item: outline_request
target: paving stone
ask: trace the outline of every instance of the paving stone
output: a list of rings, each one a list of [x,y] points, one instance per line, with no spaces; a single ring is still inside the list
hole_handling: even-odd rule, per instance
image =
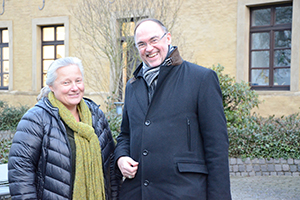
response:
[[[237,164],[242,165],[240,164],[244,164],[244,163],[241,158],[237,158]]]
[[[238,165],[238,169],[240,169],[237,171],[241,172],[244,172],[245,170],[245,165]]]
[[[238,172],[238,165],[234,165],[233,168],[233,172]]]
[[[261,158],[259,160],[259,164],[265,164],[265,159]]]
[[[246,158],[244,162],[246,164],[251,164],[251,162],[250,158]]]
[[[247,172],[241,172],[241,176],[249,176],[249,173]]]
[[[291,176],[258,176],[242,177],[235,176],[231,178],[231,186],[232,200],[299,200],[300,194],[299,186],[300,184],[300,178]]]
[[[277,176],[277,172],[270,172],[270,175],[273,176]]]
[[[269,171],[267,169],[267,165],[261,165],[261,171],[264,172]]]
[[[268,164],[267,166],[267,170],[270,172],[274,172],[274,165],[272,164]]]
[[[255,172],[251,171],[250,173],[249,171],[249,176],[255,176],[256,175]]]
[[[300,164],[300,160],[299,159],[295,159],[294,162],[296,164]]]
[[[249,172],[253,170],[253,166],[251,165],[246,165],[246,171]]]
[[[237,159],[235,158],[231,158],[230,157],[229,162],[231,165],[237,164]]]
[[[274,159],[274,163],[277,164],[279,164],[280,163],[280,159]]]
[[[294,159],[290,158],[287,160],[287,163],[291,165],[292,164],[294,164]]]
[[[292,172],[292,176],[300,176],[300,173],[298,172]]]
[[[291,172],[284,172],[284,175],[287,176],[291,176]]]
[[[276,172],[281,171],[282,171],[282,165],[275,165],[275,171],[278,171]]]
[[[255,175],[258,176],[262,176],[262,172],[255,172]]]
[[[290,165],[290,171],[292,172],[296,172],[297,170],[297,165]]]
[[[288,164],[283,164],[282,167],[283,171],[286,171],[284,172],[289,171],[289,169],[290,169]]]
[[[263,172],[262,175],[265,176],[269,176],[271,174],[268,172]]]
[[[252,158],[252,164],[259,164],[259,159],[258,158],[254,158],[253,160]],[[300,165],[300,162],[299,163]]]
[[[254,165],[253,168],[255,172],[261,171],[260,170],[260,165]]]

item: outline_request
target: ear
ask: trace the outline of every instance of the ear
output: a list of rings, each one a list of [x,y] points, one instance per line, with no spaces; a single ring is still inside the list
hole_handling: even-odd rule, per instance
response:
[[[50,89],[53,93],[53,87],[51,86],[49,86]]]
[[[169,31],[166,36],[167,40],[167,44],[170,45],[172,41],[171,33]]]

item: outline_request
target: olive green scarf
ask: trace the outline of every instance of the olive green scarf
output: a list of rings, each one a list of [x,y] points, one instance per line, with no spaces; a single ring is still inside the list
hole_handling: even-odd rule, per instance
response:
[[[74,132],[75,141],[76,149],[76,165],[74,186],[73,193],[73,200],[105,200],[104,181],[103,173],[102,168],[102,163],[101,150],[98,138],[93,129],[92,124],[92,119],[91,114],[88,107],[82,99],[77,107],[81,121],[82,122],[77,122],[74,117],[68,109],[58,100],[57,100],[54,95],[51,91],[48,95],[49,100],[53,106],[59,108],[59,115],[63,120]]]

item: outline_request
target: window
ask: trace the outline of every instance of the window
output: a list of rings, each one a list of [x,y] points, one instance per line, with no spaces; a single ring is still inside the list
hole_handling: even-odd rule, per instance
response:
[[[292,14],[292,3],[287,4],[260,7],[255,7],[250,9],[250,35],[249,64],[250,68],[249,75],[249,81],[253,89],[260,90],[290,90],[291,78],[291,58]]]
[[[9,38],[8,29],[0,29],[0,89],[3,90],[7,90],[9,86]]]
[[[121,59],[123,67],[123,70],[119,84],[119,99],[121,102],[123,93],[126,83],[132,76],[133,72],[140,63],[139,53],[138,52],[135,46],[134,39],[134,33],[135,23],[141,18],[125,18],[119,20],[120,42],[121,49],[122,55]]]
[[[46,85],[45,80],[46,82],[46,77],[47,71],[51,63],[56,59],[60,58],[65,57],[65,47],[64,43],[65,37],[65,27],[62,25],[57,25],[53,26],[42,26],[41,28],[42,32],[41,37],[42,35],[42,48],[41,52],[42,58],[41,62],[42,66],[42,87]]]

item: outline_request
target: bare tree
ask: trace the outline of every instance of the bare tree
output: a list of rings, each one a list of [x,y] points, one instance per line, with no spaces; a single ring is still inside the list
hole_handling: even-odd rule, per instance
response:
[[[170,31],[176,22],[181,3],[180,0],[153,0],[151,1],[145,0],[80,0],[78,4],[71,8],[71,12],[75,19],[74,22],[75,31],[79,41],[77,51],[84,63],[86,71],[86,80],[88,85],[94,90],[110,96],[115,100],[122,101],[123,95],[124,85],[131,76],[134,69],[139,62],[139,58],[138,53],[135,47],[133,36],[133,31],[135,23],[142,18],[150,17],[160,19]]]

